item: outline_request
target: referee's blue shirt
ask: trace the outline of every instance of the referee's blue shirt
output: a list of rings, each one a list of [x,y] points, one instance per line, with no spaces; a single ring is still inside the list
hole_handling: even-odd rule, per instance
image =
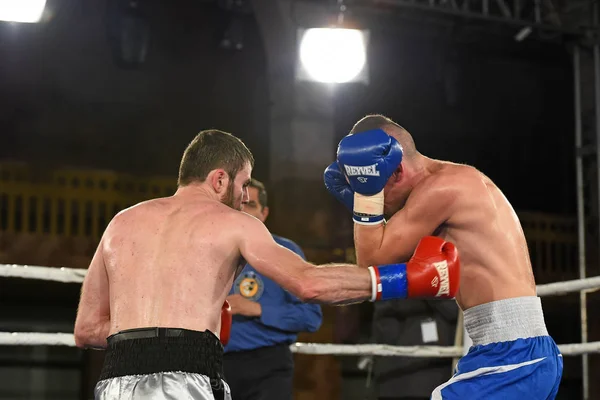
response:
[[[314,332],[318,330],[322,322],[322,312],[319,305],[302,303],[299,299],[268,278],[260,274],[250,265],[246,265],[233,284],[230,294],[239,294],[253,301],[260,303],[263,314],[259,317],[247,317],[234,314],[230,339],[224,350],[228,352],[252,350],[263,347],[281,344],[290,344],[296,342],[298,332]],[[274,240],[279,244],[295,252],[305,259],[304,253],[296,243],[288,239],[273,235]]]

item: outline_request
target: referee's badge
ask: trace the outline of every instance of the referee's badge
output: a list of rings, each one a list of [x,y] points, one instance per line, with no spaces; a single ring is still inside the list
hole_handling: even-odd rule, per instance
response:
[[[262,296],[264,289],[264,283],[261,277],[253,271],[246,271],[241,274],[236,280],[234,287],[234,292],[243,296],[243,297],[253,301],[257,301]]]

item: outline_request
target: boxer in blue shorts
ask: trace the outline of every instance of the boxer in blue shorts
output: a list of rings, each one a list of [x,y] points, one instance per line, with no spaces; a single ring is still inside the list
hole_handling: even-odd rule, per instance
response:
[[[473,167],[429,158],[418,152],[411,134],[392,120],[382,115],[369,115],[357,122],[350,133],[339,142],[336,161],[325,170],[325,187],[353,212],[357,264],[364,267],[399,262],[409,259],[422,237],[432,235],[454,243],[461,256],[460,283],[455,299],[464,312],[465,327],[474,344],[460,361],[452,378],[432,391],[431,399],[554,399],[558,391],[563,369],[562,357],[553,339],[548,335],[540,299],[537,295],[527,244],[518,218],[511,205],[501,191],[489,178]],[[443,273],[428,282],[429,290],[420,289],[420,296],[443,297],[448,293]]]

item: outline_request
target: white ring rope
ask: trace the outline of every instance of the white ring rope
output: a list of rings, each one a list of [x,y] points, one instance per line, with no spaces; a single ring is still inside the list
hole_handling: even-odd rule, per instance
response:
[[[64,346],[75,347],[74,335],[71,333],[49,333],[27,332],[0,332],[0,345],[8,346],[11,345],[42,346],[44,345],[49,346]]]
[[[311,343],[296,343],[289,346],[293,353],[320,355],[343,355],[356,356],[360,355],[381,356],[428,357],[446,357],[450,358],[461,357],[464,353],[464,348],[455,346],[397,346],[377,344],[346,345]],[[87,269],[59,268],[10,264],[0,264],[0,277],[8,277],[54,281],[68,283],[81,283],[87,274]],[[24,345],[31,346],[42,345],[75,347],[73,333],[6,332],[0,332],[0,345]],[[567,293],[600,288],[600,277],[596,277],[546,284],[537,286],[537,296],[563,295]],[[562,355],[569,356],[580,355],[590,353],[600,353],[600,342],[590,342],[588,343],[562,344],[558,346]]]
[[[296,343],[289,346],[292,352],[301,354],[355,356],[363,355],[376,356],[431,357],[447,358],[462,357],[464,348],[455,346],[397,346],[378,344],[347,345],[312,343]],[[10,332],[0,332],[0,345],[49,346],[62,346],[75,347],[74,334],[66,333],[11,332]],[[567,356],[573,356],[590,353],[600,353],[600,341],[581,344],[566,344],[558,345],[562,355]]]
[[[309,343],[295,343],[290,346],[292,352],[303,354],[320,355],[336,355],[357,356],[361,355],[376,356],[393,356],[416,357],[430,357],[451,358],[460,357],[464,355],[463,347],[453,346],[397,346],[381,344],[368,344],[348,345]]]
[[[0,264],[0,277],[10,277],[30,279],[37,279],[55,281],[67,283],[71,282],[76,283],[82,283],[87,271],[86,269],[61,268],[8,264]],[[541,297],[555,295],[560,295],[568,293],[600,288],[600,276],[595,277],[545,284],[537,286],[537,295]]]
[[[0,264],[0,277],[8,277],[32,279],[47,280],[68,283],[82,283],[87,272],[86,269],[61,268],[8,264]]]
[[[541,297],[553,295],[560,295],[572,292],[577,292],[583,290],[591,290],[600,288],[600,277],[596,275],[596,277],[566,281],[547,284],[537,286],[537,295]]]
[[[465,354],[462,346],[397,346],[377,344],[344,345],[332,344],[308,343],[295,343],[290,346],[292,352],[304,354],[321,355],[341,355],[356,356],[360,355],[383,356],[424,357],[449,357],[447,358],[461,357]],[[563,344],[558,346],[562,355],[567,356],[572,356],[590,353],[600,353],[600,342],[590,342],[582,344],[577,343],[573,344]]]

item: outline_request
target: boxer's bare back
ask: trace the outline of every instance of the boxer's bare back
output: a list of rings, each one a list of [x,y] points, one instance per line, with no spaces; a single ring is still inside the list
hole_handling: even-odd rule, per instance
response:
[[[110,226],[103,244],[104,259],[110,287],[111,333],[126,329],[148,326],[177,327],[189,329],[219,331],[220,307],[227,295],[240,262],[240,254],[232,234],[236,230],[234,210],[218,202],[207,200],[201,201],[175,197],[158,199],[143,203],[119,215]]]
[[[249,182],[251,169],[248,165],[236,178],[237,194],[231,201],[231,207],[206,195],[202,186],[190,185],[179,189],[174,196],[147,201],[127,209],[115,216],[105,231],[88,271],[88,275],[82,287],[82,295],[75,330],[76,344],[83,347],[105,347],[108,335],[124,330],[145,327],[166,327],[219,332],[221,308],[244,258],[260,272],[278,283],[303,300],[330,303],[342,303],[363,301],[371,296],[371,279],[368,271],[349,264],[332,264],[330,268],[319,268],[305,261],[295,253],[277,244],[263,223],[254,217],[239,211],[243,198],[248,199],[244,182]]]

